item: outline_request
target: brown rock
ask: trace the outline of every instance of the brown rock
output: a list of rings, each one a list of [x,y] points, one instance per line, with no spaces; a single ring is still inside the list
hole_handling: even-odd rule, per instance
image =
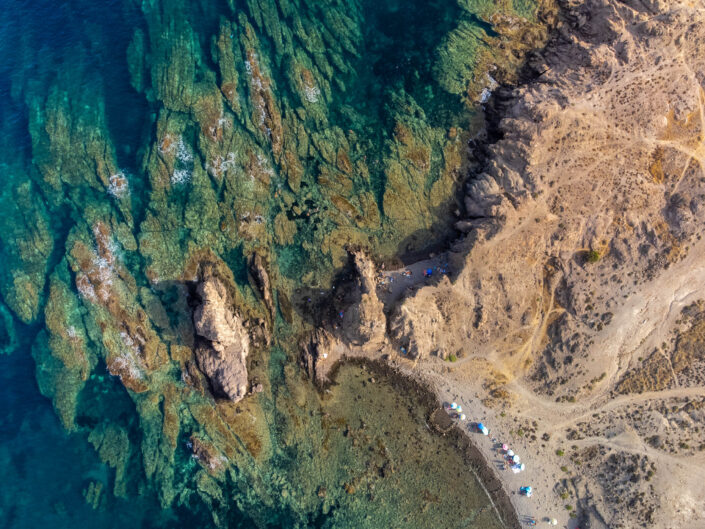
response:
[[[224,285],[215,276],[204,280],[198,287],[198,293],[203,301],[194,311],[194,324],[196,333],[205,340],[197,347],[196,353],[199,369],[208,377],[214,396],[224,396],[234,401],[242,399],[247,392],[248,383],[245,360],[249,350],[249,338],[240,318],[232,311]]]

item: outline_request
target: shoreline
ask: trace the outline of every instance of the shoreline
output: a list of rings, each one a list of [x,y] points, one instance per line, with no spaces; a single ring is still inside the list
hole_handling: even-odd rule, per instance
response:
[[[703,207],[702,174],[705,161],[688,146],[701,144],[705,121],[701,82],[705,69],[698,38],[705,32],[703,22],[693,22],[693,6],[685,3],[643,5],[602,0],[579,4],[561,3],[561,21],[543,53],[531,63],[540,78],[510,91],[497,88],[499,141],[485,145],[485,161],[476,177],[467,180],[466,217],[455,225],[465,234],[448,252],[449,277],[427,279],[420,272],[438,263],[427,259],[396,270],[361,272],[358,319],[351,318],[323,343],[334,360],[343,356],[383,357],[390,366],[430,389],[439,401],[458,402],[472,422],[484,422],[495,434],[478,440],[464,424],[458,427],[502,486],[517,519],[526,524],[530,515],[538,524],[554,518],[565,529],[657,526],[666,529],[702,524],[703,516],[696,506],[705,498],[702,415],[702,358],[687,356],[685,346],[702,349],[705,306],[701,299],[705,245],[696,213]],[[519,475],[507,470],[490,436],[519,453],[527,466]],[[521,486],[534,488],[531,500],[517,492]],[[380,305],[384,307],[385,332],[379,333]]]
[[[522,529],[519,515],[499,476],[493,470],[491,462],[486,458],[481,449],[470,436],[470,432],[463,429],[458,422],[451,419],[444,410],[443,401],[433,387],[412,374],[382,360],[357,357],[359,358],[343,358],[332,367],[329,373],[330,385],[336,385],[337,371],[344,365],[361,366],[378,375],[383,377],[396,389],[405,394],[414,394],[421,402],[425,409],[426,426],[435,435],[447,437],[454,443],[475,475],[478,482],[487,495],[494,510],[505,529]],[[440,409],[454,425],[444,432],[432,426],[431,416]]]
[[[520,506],[512,499],[519,497],[505,476],[495,468],[492,459],[492,450],[488,450],[473,437],[470,426],[474,421],[461,422],[450,417],[444,409],[444,403],[453,400],[423,374],[415,369],[415,362],[409,370],[410,360],[397,357],[389,335],[380,358],[371,358],[367,350],[348,356],[345,352],[327,368],[324,380],[317,379],[316,368],[320,347],[310,333],[303,334],[302,348],[310,350],[302,356],[302,364],[320,391],[335,384],[338,369],[346,364],[363,366],[384,376],[395,388],[398,384],[403,392],[414,392],[422,401],[426,409],[427,426],[435,435],[449,436],[461,452],[501,523],[507,529],[521,529],[528,517],[540,522],[543,517],[520,514]],[[382,282],[376,284],[376,293],[383,302],[388,336],[390,315],[410,292],[436,283],[445,277],[454,281],[460,271],[447,264],[449,258],[459,261],[468,251],[457,253],[453,250],[466,242],[468,235],[466,230],[455,229],[456,237],[449,236],[440,248],[415,261],[406,263],[400,256],[396,257],[398,268],[385,270],[384,263],[372,255],[368,257]],[[469,141],[470,151],[467,157],[472,160],[469,174],[459,187],[461,200],[465,193],[464,188],[478,175],[482,173],[493,156],[490,148],[503,138],[500,124],[510,103],[516,100],[515,89],[535,82],[544,74],[529,63],[550,52],[558,37],[557,23],[562,20],[564,7],[557,1],[557,13],[556,24],[549,28],[546,45],[528,53],[515,84],[501,84],[492,90],[490,98],[483,105],[484,125],[475,137]],[[445,432],[430,426],[432,414],[440,410],[453,425]],[[432,284],[423,279],[423,270],[429,266],[435,269]],[[398,280],[385,296],[382,288],[391,276]],[[415,274],[412,281],[403,281],[402,271],[411,270]],[[439,265],[449,268],[441,274],[436,273]],[[356,347],[346,347],[347,353],[353,353]],[[468,413],[475,411],[467,406]],[[329,341],[325,346],[332,348]]]

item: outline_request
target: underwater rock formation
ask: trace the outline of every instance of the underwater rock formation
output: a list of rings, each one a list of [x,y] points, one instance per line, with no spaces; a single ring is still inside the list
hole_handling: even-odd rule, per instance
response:
[[[217,527],[226,527],[243,511],[261,528],[278,523],[293,527],[347,504],[349,512],[363,513],[337,484],[350,466],[347,454],[319,469],[330,425],[322,425],[321,399],[297,366],[299,338],[313,330],[290,301],[296,288],[325,291],[348,259],[347,247],[356,247],[383,259],[419,251],[445,238],[456,221],[457,196],[467,168],[467,139],[481,128],[480,95],[492,82],[513,79],[526,51],[544,43],[553,10],[552,2],[521,2],[519,9],[487,0],[458,3],[281,0],[124,2],[98,17],[86,0],[72,0],[63,25],[72,29],[66,41],[51,47],[37,44],[23,17],[18,17],[18,55],[8,60],[11,104],[19,110],[20,120],[1,120],[0,156],[7,169],[0,200],[5,215],[0,218],[0,292],[15,321],[30,325],[38,384],[67,428],[87,435],[103,460],[117,471],[114,490],[123,495],[153,491],[162,506],[201,513]],[[371,266],[358,257],[359,284],[349,292],[362,303],[346,304],[341,344],[364,344],[372,356],[384,335],[385,315],[375,293]],[[191,287],[196,281],[202,298],[195,315]],[[322,483],[329,492],[325,500],[315,494]],[[249,383],[262,391],[245,399]],[[22,149],[7,138],[27,138]],[[204,275],[204,262],[215,271]]]

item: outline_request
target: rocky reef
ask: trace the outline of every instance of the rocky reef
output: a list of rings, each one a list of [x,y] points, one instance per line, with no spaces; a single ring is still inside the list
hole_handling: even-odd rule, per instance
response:
[[[328,442],[332,425],[320,395],[302,375],[298,342],[314,327],[295,300],[297,288],[326,292],[355,247],[382,259],[412,255],[451,237],[468,164],[467,141],[483,127],[480,106],[496,83],[514,79],[526,53],[544,42],[556,9],[551,2],[348,2],[338,1],[123,2],[106,14],[93,3],[76,0],[60,11],[67,38],[49,47],[22,16],[5,36],[19,45],[6,65],[10,96],[2,109],[0,155],[6,174],[1,192],[0,281],[3,350],[16,349],[16,328],[31,337],[39,389],[50,398],[65,428],[87,436],[103,461],[115,469],[114,495],[153,493],[162,507],[190,513],[222,528],[244,518],[259,526],[306,526],[319,516],[358,527],[377,527],[379,518],[396,524],[412,511],[389,506],[397,488],[380,484],[362,467],[357,485],[346,469],[357,467],[347,440]],[[370,356],[385,336],[383,305],[376,295],[371,262],[355,253],[356,283],[340,302],[343,347],[364,345]],[[374,522],[354,493],[362,484],[385,491]],[[424,513],[460,516],[445,501],[428,495]],[[490,524],[491,513],[478,505],[473,516]],[[326,470],[316,462],[331,460]]]

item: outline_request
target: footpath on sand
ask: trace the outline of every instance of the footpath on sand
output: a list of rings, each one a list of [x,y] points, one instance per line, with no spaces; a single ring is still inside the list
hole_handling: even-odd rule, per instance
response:
[[[500,431],[502,420],[492,410],[488,409],[477,399],[469,396],[470,391],[463,391],[463,395],[450,392],[447,381],[428,380],[436,390],[446,412],[475,449],[476,454],[471,458],[481,470],[479,478],[488,489],[503,488],[510,505],[503,505],[501,499],[496,507],[501,518],[507,521],[506,510],[511,509],[522,526],[560,526],[566,529],[579,529],[578,523],[556,502],[553,485],[557,476],[551,475],[554,470],[543,455],[533,453],[524,440],[509,441],[509,432]],[[425,286],[439,282],[453,273],[444,253],[391,271],[380,268],[376,276],[378,297],[384,302],[386,308],[391,308],[402,298]],[[439,358],[429,360],[441,362]],[[487,490],[491,497],[496,495]],[[420,374],[417,370],[414,375]]]

